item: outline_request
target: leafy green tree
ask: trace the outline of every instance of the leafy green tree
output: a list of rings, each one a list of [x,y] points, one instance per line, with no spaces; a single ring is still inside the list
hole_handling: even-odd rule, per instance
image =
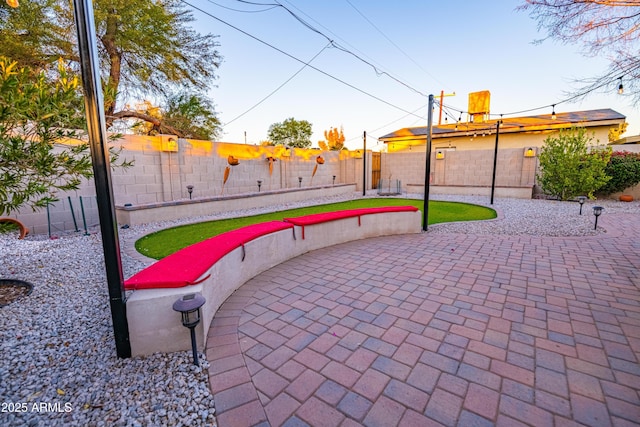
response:
[[[289,118],[280,123],[275,123],[270,126],[268,133],[268,139],[276,145],[283,145],[296,148],[307,148],[311,146],[312,124],[305,120],[298,121],[293,118]]]
[[[540,167],[538,179],[543,191],[562,200],[568,200],[580,195],[585,194],[591,198],[593,193],[605,185],[610,178],[605,172],[605,168],[611,156],[611,147],[599,147],[589,150],[593,136],[589,137],[584,128],[572,128],[565,130],[561,130],[557,136],[550,136],[546,138],[539,157]]]
[[[85,123],[83,101],[78,89],[78,79],[59,62],[57,69],[48,73],[44,71],[35,72],[25,67],[20,68],[16,62],[0,55],[0,215],[7,214],[27,205],[35,210],[57,200],[56,192],[78,189],[83,179],[93,175],[88,144],[78,139],[81,135],[76,129],[83,128]],[[118,163],[117,152],[112,151],[114,165],[130,166],[126,161]]]
[[[184,133],[184,137],[189,138],[205,140],[210,140],[219,136],[220,126],[220,122],[213,112],[213,106],[209,100],[198,95],[183,93],[168,98],[162,117],[164,125],[169,126],[175,129],[179,129]]]
[[[125,98],[137,97],[148,98],[150,94],[157,99],[164,97],[169,102],[178,86],[187,92],[198,93],[208,88],[215,78],[214,72],[222,61],[216,49],[218,45],[216,37],[210,34],[202,35],[193,30],[189,25],[195,18],[183,3],[177,0],[150,1],[146,0],[94,0],[94,7],[99,55],[101,59],[105,112],[108,127],[116,120],[130,118],[148,120],[153,123],[158,122],[157,118],[145,116],[139,112],[122,108]],[[4,54],[18,61],[20,66],[26,66],[42,69],[61,57],[77,70],[79,63],[71,4],[66,0],[30,0],[22,2],[18,9],[10,9],[2,2],[0,8],[0,43]],[[213,104],[201,102],[199,106],[212,108]],[[174,129],[179,136],[187,136],[181,129]],[[209,116],[216,115],[211,108]]]

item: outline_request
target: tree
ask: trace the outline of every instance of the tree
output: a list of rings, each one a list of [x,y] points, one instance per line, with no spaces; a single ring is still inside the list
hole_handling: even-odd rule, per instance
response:
[[[168,100],[174,97],[176,88],[181,87],[183,91],[197,93],[207,88],[215,77],[214,71],[219,66],[221,59],[216,49],[218,44],[214,35],[200,35],[188,26],[194,19],[192,13],[178,0],[151,1],[145,0],[95,0],[94,5],[99,55],[101,60],[106,119],[108,127],[117,119],[135,118],[157,122],[157,118],[145,116],[139,112],[121,109],[124,98],[152,94]],[[79,62],[71,7],[67,0],[29,0],[16,9],[8,10],[4,3],[0,7],[0,43],[5,54],[19,62],[19,65],[43,69],[56,60],[62,58],[77,69]],[[175,129],[178,136],[187,136],[181,129]],[[200,102],[201,107],[212,107],[211,103]],[[208,115],[216,115],[212,109]]]
[[[593,193],[605,185],[611,179],[605,172],[605,168],[611,156],[611,147],[599,147],[595,149],[589,150],[593,136],[589,137],[584,128],[573,128],[566,130],[561,130],[557,136],[550,136],[546,138],[539,157],[540,167],[538,179],[543,191],[562,200],[568,200],[584,194],[592,199]]]
[[[627,129],[629,123],[625,122],[621,124],[620,124],[616,127],[610,129],[608,133],[608,141],[611,143],[617,141],[621,138],[621,135],[625,133]]]
[[[307,148],[311,146],[312,124],[305,120],[298,121],[293,118],[289,118],[280,123],[275,123],[270,126],[268,133],[268,139],[276,145],[284,145],[289,147],[302,148]]]
[[[57,200],[56,192],[78,189],[82,179],[92,176],[91,160],[87,143],[79,140],[79,133],[76,129],[83,127],[85,122],[83,102],[78,89],[78,79],[66,69],[60,60],[52,81],[43,71],[35,72],[25,67],[19,68],[16,62],[0,55],[0,215],[7,214],[27,204],[35,210]],[[113,152],[112,160],[117,164],[117,152]],[[126,161],[119,165],[128,166]]]
[[[598,89],[610,91],[624,82],[624,93],[631,96],[635,104],[640,103],[640,4],[633,0],[526,0],[526,3],[518,7],[519,10],[527,11],[532,18],[538,22],[538,30],[544,30],[548,35],[542,41],[549,38],[568,44],[582,44],[583,52],[588,56],[606,56],[611,61],[608,69],[598,76],[578,81],[583,85],[573,95],[579,97]]]
[[[136,117],[142,117],[131,126],[136,133],[144,135],[156,135],[162,133],[177,134],[182,137],[205,140],[211,140],[219,135],[220,123],[213,112],[213,107],[208,99],[195,95],[183,93],[169,97],[163,108],[154,105],[147,100],[135,106]]]
[[[338,132],[338,129],[332,127],[329,131],[325,130],[324,133],[325,141],[319,141],[319,145],[322,150],[329,151],[338,151],[344,149],[344,143],[345,139],[342,126]]]

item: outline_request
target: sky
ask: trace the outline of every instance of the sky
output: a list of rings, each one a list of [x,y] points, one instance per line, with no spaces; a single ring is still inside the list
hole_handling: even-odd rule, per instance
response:
[[[224,128],[219,141],[255,144],[267,139],[269,127],[292,117],[312,123],[314,147],[323,139],[323,131],[343,127],[348,149],[363,148],[363,133],[367,132],[367,149],[382,149],[377,138],[401,128],[427,125],[428,94],[456,94],[444,98],[444,105],[467,111],[469,93],[487,90],[491,93],[491,115],[505,114],[556,104],[555,112],[610,108],[627,116],[629,127],[625,136],[640,134],[640,113],[628,97],[617,93],[618,81],[612,81],[607,91],[592,94],[580,102],[563,102],[577,86],[574,80],[595,76],[607,69],[608,59],[583,56],[579,45],[564,45],[552,40],[534,43],[546,35],[537,31],[537,23],[526,13],[515,9],[525,0],[439,0],[276,0],[314,28],[308,28],[273,0],[186,0],[203,11],[190,8],[196,20],[192,25],[199,32],[217,35],[222,62],[217,71],[216,85],[209,92]],[[552,113],[550,106],[514,116]],[[343,50],[330,45],[331,40]],[[433,117],[437,125],[438,110]]]

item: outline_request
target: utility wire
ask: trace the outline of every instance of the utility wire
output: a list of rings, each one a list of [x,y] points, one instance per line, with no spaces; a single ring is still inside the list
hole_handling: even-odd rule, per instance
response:
[[[305,64],[310,68],[361,93],[380,102],[411,115],[415,115],[415,114],[407,110],[357,87],[314,66],[282,50],[235,26],[215,16],[209,12],[199,7],[195,6],[188,1],[184,0],[180,0],[181,2],[223,24],[228,26],[265,45],[300,63]]]
[[[350,50],[342,46],[336,42],[330,37],[310,24],[288,8],[276,0],[276,4],[283,9],[306,28],[324,38],[331,43],[333,47],[350,55],[372,68],[377,75],[384,75],[410,90],[426,98],[428,95],[418,90],[387,72],[380,69],[371,62],[366,60]],[[257,3],[246,0],[236,0],[240,2],[257,5],[268,6],[274,5],[272,3]]]
[[[257,10],[243,10],[237,9],[222,5],[213,1],[214,0],[207,0],[208,2],[224,9],[242,13],[259,13],[274,9],[275,8],[279,6],[277,5],[270,5],[272,6],[265,9]]]
[[[377,26],[366,16],[349,0],[345,0],[353,9],[392,45],[426,74],[432,78],[443,86],[445,85],[441,82],[434,76],[422,67],[413,57],[408,54],[399,46],[392,40]]]
[[[505,113],[492,113],[488,116],[500,117],[507,116],[512,116],[518,114],[522,114],[537,111],[539,110],[553,108],[561,104],[565,103],[584,97],[589,94],[608,85],[612,83],[610,81],[606,81],[594,87],[593,87],[569,97],[553,103],[542,106],[516,111]],[[448,108],[459,113],[464,114],[462,113],[470,114],[470,112],[450,106],[443,104],[443,108]],[[439,105],[438,101],[433,102]]]
[[[331,45],[328,44],[324,47],[289,78],[270,93],[259,101],[254,105],[239,115],[224,124],[226,126],[232,123],[238,119],[242,117],[257,107],[278,91],[294,78],[301,72],[326,49]]]
[[[379,62],[372,58],[362,51],[335,33],[318,21],[311,16],[306,13],[290,1],[284,0],[284,1],[304,15],[319,26],[321,27],[336,38],[343,42],[346,45],[350,47],[377,65],[379,69],[384,69],[384,65],[380,64]]]

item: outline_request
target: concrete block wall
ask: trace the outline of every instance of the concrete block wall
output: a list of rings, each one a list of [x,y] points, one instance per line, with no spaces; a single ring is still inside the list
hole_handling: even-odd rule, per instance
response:
[[[193,185],[192,197],[209,197],[258,192],[257,180],[261,180],[261,190],[273,190],[333,184],[333,174],[337,183],[343,183],[340,152],[323,152],[319,150],[295,149],[285,152],[284,147],[267,147],[182,139],[177,139],[178,152],[162,151],[161,136],[155,137],[125,136],[122,141],[122,158],[134,159],[134,166],[127,170],[113,170],[115,205],[156,203],[190,198],[186,186]],[[267,157],[276,157],[271,174]],[[238,160],[238,165],[230,166],[228,162],[229,155]],[[229,167],[228,179],[223,186],[225,171]],[[316,158],[321,155],[325,164],[318,164]],[[317,164],[316,173],[312,174]]]
[[[110,171],[115,206],[161,203],[189,199],[187,185],[193,185],[192,198],[217,197],[224,195],[237,195],[258,192],[257,180],[261,180],[261,191],[272,191],[333,185],[333,175],[337,176],[334,184],[355,183],[362,179],[362,168],[358,174],[351,170],[357,166],[353,152],[326,152],[310,149],[293,149],[288,152],[282,147],[267,147],[176,138],[177,151],[163,151],[170,136],[149,136],[125,135],[113,145],[121,149],[120,158],[134,162],[129,169],[114,168]],[[71,196],[77,226],[83,231],[79,197],[86,203],[95,205],[95,189],[93,180],[86,180],[77,191],[58,193],[60,201],[50,205],[48,221],[46,208],[35,212],[27,207],[9,216],[21,220],[33,234],[47,234],[50,227],[54,235],[57,231],[75,230],[71,208],[67,200]],[[89,226],[97,224],[97,213],[84,206]],[[240,164],[230,167],[227,158],[231,155],[238,159]],[[276,158],[271,175],[269,171],[268,156]],[[229,166],[231,171],[223,189],[224,170]],[[318,164],[316,160],[319,155],[324,158],[324,164]],[[313,170],[317,164],[317,170],[312,178]],[[301,186],[297,177],[303,178]]]
[[[462,151],[445,151],[443,159],[437,159],[434,152],[431,156],[431,173],[430,184],[437,186],[490,186],[492,181],[494,154],[494,150],[464,150]],[[537,165],[537,157],[524,158],[524,149],[520,148],[499,149],[496,167],[496,186],[509,187],[534,186],[535,176]],[[383,153],[381,177],[385,179],[401,179],[404,192],[407,185],[424,185],[425,153],[400,152],[402,153]]]

